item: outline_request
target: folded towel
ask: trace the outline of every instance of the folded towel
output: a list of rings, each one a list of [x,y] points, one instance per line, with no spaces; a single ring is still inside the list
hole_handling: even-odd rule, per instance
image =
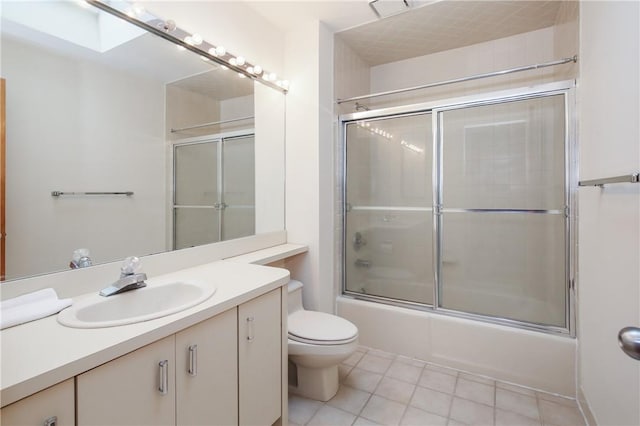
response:
[[[48,288],[40,290],[34,292],[25,294],[17,297],[5,300],[0,302],[0,309],[4,311],[6,309],[17,306],[29,303],[34,302],[45,300],[54,300],[58,298],[57,294],[53,288]]]
[[[1,306],[0,315],[0,329],[6,328],[46,317],[57,313],[72,304],[72,299],[58,299],[57,295],[53,289],[46,289],[3,301]]]

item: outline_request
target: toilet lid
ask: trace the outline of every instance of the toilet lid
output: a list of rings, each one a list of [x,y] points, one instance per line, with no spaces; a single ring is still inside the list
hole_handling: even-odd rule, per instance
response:
[[[293,313],[288,316],[288,331],[289,337],[302,342],[323,344],[333,344],[347,342],[351,341],[357,337],[358,330],[356,326],[347,320],[334,315],[315,311],[300,310]]]

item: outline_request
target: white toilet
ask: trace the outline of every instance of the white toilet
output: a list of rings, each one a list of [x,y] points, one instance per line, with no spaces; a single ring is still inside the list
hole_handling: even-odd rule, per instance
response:
[[[305,310],[302,303],[302,289],[303,285],[300,281],[291,280],[288,285],[288,352],[291,370],[291,362],[296,370],[290,371],[289,390],[307,398],[323,401],[328,401],[336,394],[339,386],[338,377],[338,365],[354,353],[358,344],[358,330],[356,326],[347,320],[331,314]]]

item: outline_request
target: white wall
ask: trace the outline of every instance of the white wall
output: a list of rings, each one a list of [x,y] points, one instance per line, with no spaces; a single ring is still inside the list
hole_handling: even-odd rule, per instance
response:
[[[640,327],[640,268],[639,264],[640,242],[640,184],[615,184],[604,188],[588,187],[579,189],[579,242],[578,323],[580,386],[599,425],[640,425],[640,362],[627,357],[618,347],[616,337],[619,330],[626,326]],[[578,82],[578,108],[580,155],[580,179],[592,179],[640,172],[640,103],[639,94],[640,58],[640,2],[599,2],[585,1],[580,3],[580,78]]]
[[[332,126],[333,114],[333,46],[331,33],[318,21],[302,23],[287,33],[285,46],[286,72],[290,81],[290,90],[287,96],[286,145],[286,227],[290,242],[303,242],[310,247],[308,254],[290,264],[292,277],[304,282],[303,300],[306,307],[310,309],[332,312],[335,298],[334,290],[333,243],[333,138]]]
[[[151,82],[92,62],[69,59],[26,44],[4,39],[2,47],[3,76],[7,81],[7,191],[6,195],[7,233],[6,247],[7,279],[67,268],[74,249],[85,247],[90,249],[93,261],[102,262],[140,253],[153,253],[165,250],[165,151],[163,133],[164,111],[164,87],[158,82]],[[133,197],[51,197],[53,191],[135,191]],[[127,243],[127,252],[122,252],[123,242]],[[146,173],[138,172],[142,163]]]

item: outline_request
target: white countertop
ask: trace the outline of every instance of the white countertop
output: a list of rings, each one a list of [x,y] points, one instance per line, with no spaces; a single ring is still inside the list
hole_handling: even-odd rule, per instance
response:
[[[147,279],[148,286],[179,280],[199,280],[215,285],[217,289],[213,296],[201,304],[178,313],[149,321],[116,327],[91,329],[68,328],[59,324],[56,315],[0,331],[1,355],[0,384],[0,404],[4,406],[158,340],[184,329],[285,284],[289,281],[289,272],[284,269],[241,263],[237,261],[219,261]]]

